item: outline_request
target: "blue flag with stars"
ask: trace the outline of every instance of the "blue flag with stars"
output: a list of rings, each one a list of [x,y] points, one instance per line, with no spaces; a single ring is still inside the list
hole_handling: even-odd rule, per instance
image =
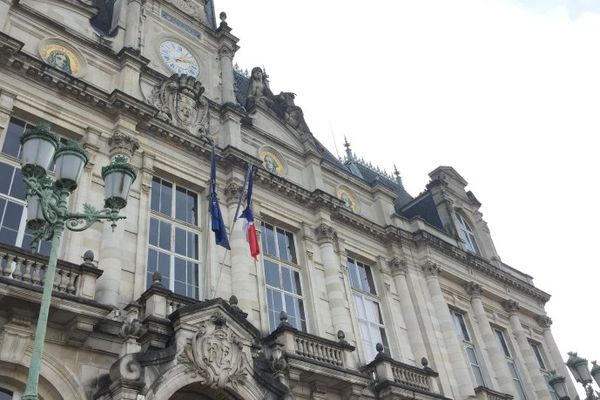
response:
[[[210,186],[210,195],[209,210],[211,217],[211,229],[215,234],[215,238],[216,244],[228,249],[230,249],[229,241],[227,235],[226,227],[224,223],[223,218],[219,204],[216,188],[216,161],[215,148],[213,144],[212,148],[211,159]]]

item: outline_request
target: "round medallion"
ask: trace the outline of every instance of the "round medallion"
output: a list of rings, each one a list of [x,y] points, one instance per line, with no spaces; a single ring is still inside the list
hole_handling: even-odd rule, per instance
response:
[[[337,197],[344,203],[344,207],[351,211],[356,212],[357,212],[357,203],[358,205],[356,198],[348,191],[344,189],[340,188],[337,192]]]
[[[77,75],[80,70],[80,62],[74,52],[67,48],[59,44],[48,44],[40,49],[41,56],[45,63],[54,67],[66,73],[73,75]]]
[[[162,60],[169,70],[175,73],[197,77],[199,70],[199,64],[190,51],[182,45],[174,41],[166,40],[160,44],[160,54]]]
[[[277,155],[272,152],[264,149],[261,153],[260,157],[263,161],[263,165],[266,170],[276,175],[281,176],[284,174],[284,166],[283,162]]]

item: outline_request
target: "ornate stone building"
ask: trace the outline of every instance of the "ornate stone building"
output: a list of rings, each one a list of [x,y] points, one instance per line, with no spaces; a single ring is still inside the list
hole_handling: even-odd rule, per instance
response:
[[[451,167],[436,167],[425,190],[414,198],[404,190],[399,175],[389,176],[357,158],[348,145],[345,159],[334,158],[313,136],[291,92],[273,93],[264,70],[255,67],[249,74],[234,69],[232,61],[238,47],[223,14],[216,22],[212,0],[0,0],[0,399],[18,399],[24,390],[49,249],[47,241],[37,245],[38,255],[28,252],[32,233],[26,227],[25,195],[19,163],[20,137],[30,125],[48,121],[61,138],[79,141],[91,156],[70,203],[73,211],[86,203],[98,206],[104,194],[100,167],[119,154],[128,157],[138,172],[125,212],[127,217],[113,232],[109,223],[96,225],[82,233],[66,232],[60,252],[41,371],[39,394],[44,400],[109,399],[161,400],[210,399],[431,399],[558,400],[546,382],[552,368],[568,377],[543,307],[551,296],[535,287],[531,277],[501,262],[474,194],[465,189],[467,182]],[[256,166],[253,208],[260,231],[261,255],[251,259],[242,224],[231,225],[248,165]],[[231,251],[216,246],[209,224],[208,197],[211,143],[216,145],[218,161],[217,189],[230,233]]]

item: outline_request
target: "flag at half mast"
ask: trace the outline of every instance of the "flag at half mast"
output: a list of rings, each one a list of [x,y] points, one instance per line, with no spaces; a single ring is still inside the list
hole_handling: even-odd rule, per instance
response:
[[[211,160],[210,183],[210,193],[209,210],[211,217],[211,230],[214,231],[216,244],[230,250],[229,240],[228,240],[226,227],[224,223],[218,199],[216,188],[216,164],[215,145],[212,146]]]
[[[248,185],[246,197],[246,207],[240,215],[240,219],[244,219],[244,225],[247,235],[247,239],[249,244],[251,256],[257,261],[257,257],[260,253],[258,238],[255,226],[253,214],[251,208],[251,203],[253,187],[253,175],[252,166],[250,166],[248,176]]]

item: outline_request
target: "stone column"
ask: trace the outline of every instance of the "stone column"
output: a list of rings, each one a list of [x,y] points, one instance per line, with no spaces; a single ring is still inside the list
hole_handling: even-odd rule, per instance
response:
[[[478,283],[472,282],[468,282],[465,286],[465,290],[471,297],[471,302],[478,325],[481,334],[492,364],[490,372],[492,377],[497,383],[497,387],[492,387],[492,389],[498,390],[508,394],[513,394],[515,388],[507,363],[505,356],[499,346],[498,341],[492,329],[483,305],[481,298],[482,288]]]
[[[230,233],[231,261],[231,286],[233,295],[237,296],[239,307],[250,316],[247,318],[256,325],[254,326],[260,326],[259,321],[251,320],[254,316],[253,309],[258,308],[258,295],[256,286],[250,273],[256,269],[257,265],[250,255],[249,247],[243,225],[242,221],[237,221]],[[226,187],[225,192],[227,199],[230,218],[232,220],[236,211],[238,198],[243,188],[236,183],[231,183]],[[261,228],[257,225],[257,231]],[[242,207],[239,212],[241,213]]]
[[[547,347],[554,369],[561,375],[565,377],[569,396],[573,399],[577,396],[577,390],[566,367],[558,347],[554,339],[551,331],[552,319],[544,315],[539,315],[536,319],[538,323],[543,329],[543,333],[544,341]]]
[[[120,220],[114,230],[114,232],[110,222],[104,222],[100,246],[98,268],[104,271],[103,275],[98,278],[96,289],[96,300],[100,303],[113,306],[117,306],[120,300],[119,297],[121,281],[121,273],[123,261],[122,253],[123,251],[125,221]],[[108,142],[110,149],[109,155],[111,160],[118,155],[122,155],[130,159],[139,147],[138,141],[132,137],[119,131],[115,131],[113,135]]]
[[[142,0],[128,0],[126,15],[126,31],[125,36],[124,47],[130,48],[135,50],[139,50],[140,46],[139,36],[141,13]]]
[[[406,277],[408,269],[406,261],[394,258],[388,262],[392,273],[394,282],[399,299],[401,311],[407,328],[409,343],[415,359],[415,363],[419,366],[419,361],[423,357],[427,357],[428,355],[423,339],[424,336],[421,331],[412,298],[410,294]]]
[[[475,398],[473,378],[465,359],[465,352],[463,347],[459,341],[453,321],[452,321],[448,306],[444,298],[440,285],[438,277],[441,268],[433,262],[428,261],[422,267],[435,310],[437,318],[441,328],[448,357],[451,363],[451,369],[457,382],[458,396],[462,399]]]
[[[520,307],[518,302],[511,300],[506,300],[503,304],[504,308],[509,314],[509,321],[514,334],[516,338],[520,354],[527,370],[522,372],[531,379],[531,385],[527,385],[533,389],[536,398],[540,400],[551,400],[547,384],[543,376],[540,372],[540,368],[527,337],[526,333],[522,326],[518,313]]]
[[[325,284],[328,297],[333,327],[334,331],[343,330],[347,337],[352,335],[352,322],[347,307],[347,303],[344,288],[340,274],[340,269],[339,260],[335,253],[334,247],[334,243],[337,237],[336,231],[331,227],[323,223],[316,228],[316,235],[319,245],[324,270],[325,280]]]
[[[222,103],[236,103],[233,86],[234,86],[233,72],[232,59],[235,51],[228,46],[224,46],[219,49],[220,65],[221,69],[222,93]]]

